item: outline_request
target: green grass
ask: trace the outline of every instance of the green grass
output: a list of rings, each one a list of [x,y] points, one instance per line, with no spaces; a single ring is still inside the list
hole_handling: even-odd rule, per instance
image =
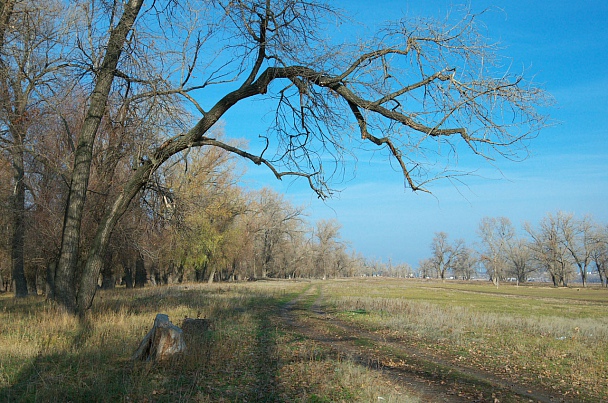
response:
[[[608,348],[608,317],[605,313],[608,302],[608,290],[595,288],[585,289],[559,289],[542,286],[523,286],[505,285],[497,288],[487,283],[460,283],[408,280],[362,280],[327,284],[324,290],[328,306],[343,319],[377,331],[400,336],[421,348],[437,351],[456,362],[464,362],[492,372],[519,379],[570,395],[579,396],[582,401],[596,401],[608,398]],[[367,315],[352,315],[360,311]]]

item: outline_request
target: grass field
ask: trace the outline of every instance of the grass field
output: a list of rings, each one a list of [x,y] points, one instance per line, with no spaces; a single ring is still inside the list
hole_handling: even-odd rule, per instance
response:
[[[322,281],[270,281],[176,286],[99,292],[92,314],[83,322],[65,314],[39,296],[16,301],[10,295],[0,295],[0,401],[214,402],[291,401],[314,402],[354,401],[423,402],[416,385],[400,383],[381,370],[392,365],[429,367],[412,369],[416,374],[441,372],[447,366],[449,375],[434,378],[425,396],[438,394],[438,401],[496,401],[533,401],[550,395],[569,402],[608,402],[608,289],[557,289],[552,287],[503,285],[498,288],[483,282],[467,283],[375,278]],[[150,327],[157,312],[167,314],[178,326],[184,317],[209,317],[214,325],[184,355],[162,363],[132,362],[131,356]],[[520,395],[506,391],[494,394],[489,379],[499,379],[520,384],[531,393]],[[481,381],[458,394],[453,392],[461,374],[453,368],[461,368],[480,376]],[[343,340],[343,347],[332,347]],[[415,360],[411,351],[420,352]]]

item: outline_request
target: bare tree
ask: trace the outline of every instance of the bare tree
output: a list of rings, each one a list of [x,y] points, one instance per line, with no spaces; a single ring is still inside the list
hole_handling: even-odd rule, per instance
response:
[[[568,250],[565,246],[561,239],[559,219],[557,215],[548,214],[541,221],[537,230],[527,223],[525,225],[525,229],[532,239],[530,246],[534,253],[534,258],[541,269],[545,270],[551,277],[554,286],[566,286],[574,274],[572,258]]]
[[[533,263],[533,252],[528,241],[522,238],[512,238],[506,245],[506,258],[508,261],[509,265],[507,269],[509,275],[512,275],[516,280],[518,284],[527,281],[530,275],[537,270]]]
[[[257,193],[255,204],[250,207],[255,209],[250,213],[254,217],[250,222],[255,239],[255,256],[261,271],[261,277],[265,277],[269,274],[275,276],[285,268],[279,264],[281,252],[289,250],[287,245],[296,239],[300,239],[296,233],[303,231],[303,208],[294,206],[284,200],[282,196],[269,189],[265,188]]]
[[[56,1],[42,2],[35,0],[18,1],[8,0],[0,3],[0,148],[6,150],[11,162],[13,173],[13,192],[11,200],[12,230],[11,254],[13,278],[15,285],[15,296],[22,297],[28,294],[26,278],[24,272],[24,248],[26,232],[26,200],[28,172],[28,151],[31,147],[32,128],[45,114],[47,96],[52,93],[51,87],[59,82],[58,74],[66,64],[61,55],[66,27],[62,20],[64,5]]]
[[[599,276],[600,282],[603,286],[608,287],[608,225],[601,226],[597,224],[593,233],[594,245],[592,249],[592,258]]]
[[[475,275],[476,271],[476,267],[478,260],[475,253],[471,248],[464,246],[458,255],[453,267],[454,276],[463,280],[470,280]]]
[[[218,147],[270,169],[278,179],[291,175],[303,177],[322,198],[331,194],[331,178],[340,173],[342,157],[363,144],[385,150],[404,175],[405,185],[414,190],[425,190],[430,180],[451,175],[452,152],[471,152],[485,159],[500,155],[510,158],[525,156],[524,140],[544,126],[547,120],[534,107],[547,101],[545,94],[518,74],[502,71],[496,46],[479,35],[476,15],[468,14],[458,21],[402,20],[387,24],[381,31],[355,44],[333,43],[317,33],[335,21],[338,14],[328,3],[304,1],[213,1],[202,6],[194,3],[160,9],[158,2],[142,10],[142,0],[131,0],[102,8],[90,3],[98,11],[87,15],[104,16],[87,24],[89,29],[110,33],[99,38],[100,46],[83,53],[82,64],[91,67],[93,85],[84,124],[78,138],[63,231],[62,248],[57,274],[57,299],[71,311],[83,312],[91,306],[110,235],[131,201],[147,183],[157,169],[176,154],[194,147]],[[141,150],[134,172],[101,221],[82,268],[78,267],[80,230],[96,134],[114,88],[121,96],[126,110],[135,115],[148,109],[137,109],[138,101],[147,98],[171,111],[183,100],[192,102],[199,114],[189,128],[172,128],[160,140]],[[257,152],[251,152],[210,136],[209,131],[228,110],[252,97],[260,98],[275,117]],[[157,57],[154,51],[163,47],[174,51]],[[172,55],[183,64],[162,62]],[[196,100],[218,99],[214,104]]]
[[[589,268],[593,261],[592,257],[594,249],[597,245],[594,235],[594,227],[592,219],[588,216],[578,220],[572,214],[568,214],[561,212],[557,212],[557,220],[560,232],[561,240],[564,246],[570,254],[579,271],[583,287],[585,287],[587,282],[587,275]]]
[[[433,277],[435,274],[435,269],[434,267],[432,258],[428,258],[424,259],[421,259],[418,264],[418,268],[417,272],[419,277],[424,279]]]
[[[393,264],[391,260],[386,264],[385,263],[382,272],[382,276],[401,278],[408,278],[413,277],[413,270],[411,266],[407,263]]]
[[[447,274],[449,270],[453,270],[458,260],[461,259],[461,255],[465,247],[464,240],[456,240],[451,245],[448,241],[448,234],[444,232],[436,232],[431,244],[432,256],[430,262],[438,278],[445,280]]]
[[[515,235],[515,231],[509,219],[505,217],[493,218],[489,217],[485,217],[481,220],[478,231],[485,249],[482,253],[481,259],[491,279],[497,287],[500,280],[505,278],[505,274],[507,266],[507,256],[506,258],[507,245],[511,242]]]
[[[313,247],[315,259],[314,258],[315,276],[321,278],[326,279],[330,277],[337,277],[340,266],[340,261],[343,257],[345,246],[340,237],[340,233],[341,225],[335,220],[319,220],[313,232],[314,239],[316,240]]]

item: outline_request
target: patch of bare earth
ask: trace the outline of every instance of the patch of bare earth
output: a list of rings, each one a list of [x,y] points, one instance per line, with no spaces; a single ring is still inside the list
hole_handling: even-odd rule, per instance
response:
[[[378,373],[398,390],[419,398],[423,402],[489,402],[494,403],[517,402],[541,402],[545,403],[570,402],[562,396],[554,396],[550,392],[528,385],[524,385],[510,379],[504,379],[496,374],[484,371],[451,361],[432,350],[422,350],[408,344],[406,340],[398,336],[369,331],[337,319],[323,310],[320,296],[308,307],[302,302],[316,290],[312,287],[307,293],[301,295],[284,306],[281,312],[281,318],[292,330],[323,345],[335,354]]]

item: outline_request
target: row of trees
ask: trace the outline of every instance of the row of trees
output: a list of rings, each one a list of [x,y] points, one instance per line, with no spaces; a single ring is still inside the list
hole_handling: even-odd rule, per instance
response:
[[[448,241],[448,235],[444,232],[436,233],[431,245],[432,256],[420,262],[420,275],[445,279],[448,273],[457,278],[469,279],[477,273],[477,269],[481,265],[491,280],[496,284],[507,279],[513,279],[519,282],[525,282],[530,278],[546,274],[556,286],[567,286],[569,282],[578,277],[583,286],[587,285],[589,274],[596,273],[601,284],[608,287],[608,225],[595,222],[591,217],[576,218],[573,214],[558,212],[554,214],[548,213],[536,227],[528,223],[523,225],[524,235],[520,235],[507,217],[492,218],[486,217],[480,223],[478,232],[481,241],[477,249],[468,247],[464,240]]]
[[[196,150],[162,170],[131,205],[129,213],[119,224],[106,252],[104,265],[99,278],[99,286],[110,289],[121,282],[128,287],[187,281],[205,281],[275,277],[332,277],[353,275],[360,259],[348,254],[346,244],[339,236],[340,225],[334,220],[321,220],[312,228],[307,221],[304,209],[294,206],[280,195],[268,189],[248,191],[238,185],[234,158],[227,152],[210,148],[204,152]],[[24,246],[24,274],[29,293],[52,292],[53,276],[59,253],[58,234],[60,230],[63,204],[57,201],[65,198],[66,184],[58,177],[30,175],[27,180],[31,195],[35,197],[24,217],[23,229],[27,242]],[[131,161],[127,153],[122,159],[116,155],[111,162],[103,161],[102,155],[107,158],[107,151],[99,151],[100,159],[95,160],[91,184],[92,194],[89,198],[83,230],[89,238],[109,193],[116,191],[103,180],[110,162],[114,174],[130,170]],[[9,291],[13,285],[9,254],[10,204],[2,204],[0,215],[4,219],[0,260],[1,291]],[[6,201],[11,191],[4,187],[0,194]],[[5,165],[0,174],[8,176],[11,172]],[[97,188],[105,185],[103,192]],[[49,137],[54,133],[47,131]]]
[[[223,152],[268,168],[279,179],[292,175],[306,181],[321,198],[331,194],[331,182],[344,174],[342,161],[364,147],[379,150],[402,171],[406,187],[420,191],[433,178],[449,176],[456,152],[488,159],[500,154],[512,159],[525,154],[526,140],[545,126],[546,117],[536,110],[548,100],[546,94],[520,75],[503,70],[507,64],[496,53],[498,46],[478,32],[477,16],[466,12],[460,18],[443,20],[424,19],[388,21],[377,33],[366,32],[352,43],[325,35],[349,20],[329,3],[305,0],[154,1],[144,7],[143,0],[113,2],[94,0],[0,0],[0,144],[3,205],[9,213],[2,217],[3,262],[9,260],[16,296],[26,296],[31,283],[26,265],[51,259],[47,277],[53,298],[69,312],[82,315],[90,308],[101,276],[106,278],[121,256],[135,255],[135,283],[144,264],[170,243],[173,251],[188,251],[183,237],[165,238],[164,223],[182,215],[189,227],[223,235],[206,240],[205,257],[182,256],[202,271],[223,254],[232,256],[220,242],[244,215],[234,213],[239,205],[219,205],[225,216],[188,219],[172,196],[177,182],[171,183],[171,166],[181,160],[185,166],[193,149],[203,148],[202,159],[224,158]],[[217,128],[225,114],[237,104],[253,104],[268,128],[251,134],[254,145],[238,140],[242,134],[221,137]],[[254,270],[271,270],[275,256],[265,261],[266,251]],[[230,177],[225,170],[209,179],[220,188]],[[323,257],[319,264],[324,274],[332,270]],[[216,204],[206,200],[203,207],[213,210]]]

